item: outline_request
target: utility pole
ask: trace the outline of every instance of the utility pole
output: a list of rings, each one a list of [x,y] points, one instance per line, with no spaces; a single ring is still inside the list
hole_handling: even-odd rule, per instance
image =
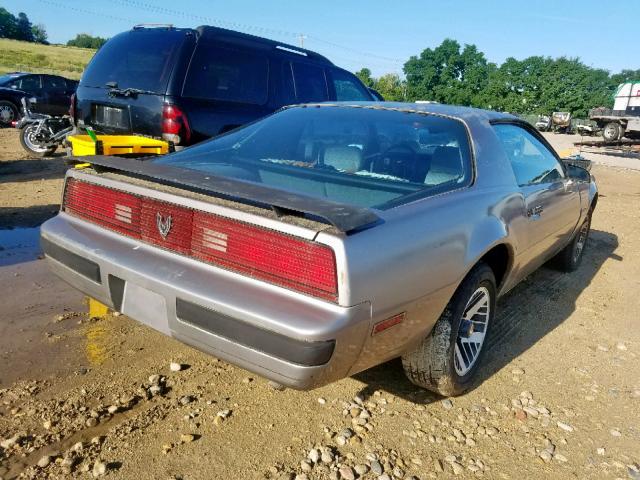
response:
[[[300,45],[298,45],[302,48],[304,48],[304,41],[307,37],[307,36],[303,34],[299,34],[298,38],[299,40]]]

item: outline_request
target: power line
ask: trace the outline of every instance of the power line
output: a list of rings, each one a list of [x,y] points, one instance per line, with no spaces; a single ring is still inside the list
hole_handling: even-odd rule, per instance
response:
[[[116,16],[102,12],[98,12],[82,8],[72,6],[65,4],[52,0],[38,0],[39,2],[51,5],[60,8],[94,16],[97,16],[109,18],[116,20],[132,23],[134,24],[139,23],[139,20],[123,17]]]
[[[189,13],[177,10],[159,6],[136,0],[107,0],[113,3],[149,11],[153,13],[159,13],[175,17],[176,16],[192,19],[213,25],[223,26],[233,29],[258,32],[264,34],[270,34],[291,37],[299,37],[300,34],[283,30],[257,26],[238,22],[220,19],[198,14]]]
[[[230,21],[212,17],[189,13],[173,9],[162,7],[137,0],[107,0],[113,3],[145,10],[172,16],[178,16],[193,19],[214,25],[226,26],[238,30],[258,32],[262,34],[273,34],[288,37],[301,38],[301,34],[284,30],[257,26],[248,24]],[[304,35],[305,39],[311,40],[345,50],[350,52],[384,61],[398,65],[403,65],[405,61],[364,51],[343,45],[314,36]]]
[[[374,60],[353,59],[332,54],[327,55],[332,58],[341,60],[356,65],[366,64],[386,68],[393,64],[393,68],[397,68],[405,63],[402,61],[362,51],[328,41],[315,36],[310,36],[283,30],[274,29],[218,19],[157,6],[135,0],[107,0],[126,7],[136,7],[152,13],[156,13],[174,17],[178,16],[196,20],[208,24],[240,30],[255,32],[265,35],[269,34],[282,36],[295,37],[301,44],[304,39],[342,49],[359,55],[373,58]],[[142,23],[141,18],[124,17],[73,6],[54,0],[37,0],[43,3],[59,8],[102,18],[109,18],[134,24]]]

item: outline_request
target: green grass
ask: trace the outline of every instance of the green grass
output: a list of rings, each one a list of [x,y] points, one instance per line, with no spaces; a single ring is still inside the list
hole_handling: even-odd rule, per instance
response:
[[[0,39],[0,74],[15,71],[26,71],[36,73],[48,73],[60,75],[78,80],[86,65],[94,54],[96,50],[58,45],[44,45],[6,39]]]

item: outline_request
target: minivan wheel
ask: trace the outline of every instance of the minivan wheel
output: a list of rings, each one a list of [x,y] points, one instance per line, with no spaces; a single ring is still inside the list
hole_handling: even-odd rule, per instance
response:
[[[495,313],[496,291],[495,277],[490,267],[482,262],[474,267],[461,284],[431,331],[414,350],[402,355],[402,362],[405,373],[412,383],[445,396],[459,395],[472,386],[474,378],[482,359],[489,330],[492,324]]]

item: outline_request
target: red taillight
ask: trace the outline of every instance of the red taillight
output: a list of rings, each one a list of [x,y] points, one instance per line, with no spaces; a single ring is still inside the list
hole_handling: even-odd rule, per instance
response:
[[[180,108],[174,105],[165,104],[163,107],[162,124],[162,129],[163,137],[167,140],[172,141],[177,144],[184,140],[184,143],[188,143],[190,139],[191,133],[189,124],[186,115],[182,112]]]
[[[64,209],[69,212],[92,222],[106,227],[135,238],[140,238],[140,219],[142,202],[139,197],[119,191],[104,187],[71,179],[68,179],[64,197]]]
[[[70,98],[70,102],[69,115],[73,124],[75,124],[76,118],[75,120],[76,114],[76,95],[77,94],[73,93]]]
[[[253,225],[208,213],[123,192],[70,178],[67,182],[63,207],[69,213],[131,237],[140,239],[151,244],[261,280],[331,301],[337,301],[336,257],[332,249],[324,245]]]
[[[203,212],[195,211],[194,216],[192,242],[192,253],[194,257],[232,270],[236,270],[253,277],[330,300],[336,300],[337,289],[334,252],[326,246],[262,228],[239,222]]]

